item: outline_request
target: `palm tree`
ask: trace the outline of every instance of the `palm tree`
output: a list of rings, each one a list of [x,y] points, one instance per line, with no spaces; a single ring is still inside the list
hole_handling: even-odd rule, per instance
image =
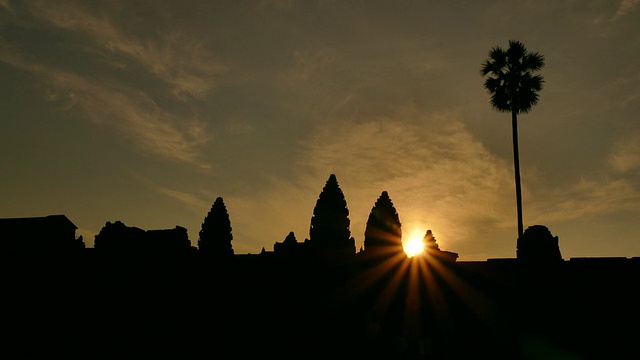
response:
[[[492,48],[487,59],[482,66],[481,73],[483,77],[489,75],[484,83],[485,87],[491,95],[490,103],[494,109],[504,112],[511,112],[512,118],[512,129],[517,208],[518,222],[518,237],[523,235],[522,207],[517,130],[517,114],[522,113],[528,113],[538,101],[538,92],[542,89],[544,81],[542,75],[536,74],[544,65],[544,57],[536,52],[528,52],[525,46],[520,41],[510,40],[509,47],[506,51],[499,47]]]

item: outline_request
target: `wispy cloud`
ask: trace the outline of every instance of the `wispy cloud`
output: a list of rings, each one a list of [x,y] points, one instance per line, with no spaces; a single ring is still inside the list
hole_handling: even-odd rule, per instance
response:
[[[399,213],[403,228],[407,235],[432,229],[444,249],[455,250],[456,244],[473,239],[476,235],[478,226],[504,228],[511,224],[513,185],[509,165],[486,150],[455,117],[421,118],[414,114],[399,114],[398,117],[381,118],[357,122],[333,122],[317,127],[312,136],[304,141],[296,170],[289,179],[271,179],[267,186],[249,197],[235,196],[229,199],[228,206],[239,214],[234,220],[246,244],[265,244],[268,249],[277,241],[282,241],[289,231],[294,231],[299,241],[308,236],[308,226],[316,200],[329,175],[335,173],[346,198],[350,214],[352,235],[356,238],[356,245],[361,248],[367,218],[372,207],[382,191],[388,191]],[[255,238],[250,234],[264,234],[262,238]],[[492,239],[474,239],[479,242]]]
[[[640,193],[634,171],[640,169],[640,133],[636,131],[630,131],[613,144],[610,155],[606,158],[608,166],[595,168],[591,173],[585,174],[576,182],[568,183],[561,188],[535,178],[532,188],[536,190],[530,193],[527,200],[527,212],[530,223],[543,224],[553,222],[562,222],[580,219],[596,219],[609,214],[631,211],[640,211]]]
[[[326,67],[335,62],[336,62],[338,56],[336,52],[331,50],[323,50],[307,51],[295,50],[292,54],[295,65],[288,77],[293,82],[306,81]]]
[[[622,0],[615,14],[612,19],[612,20],[616,20],[626,15],[630,12],[634,10],[640,3],[640,0]]]
[[[187,163],[206,171],[212,166],[202,159],[200,149],[214,138],[205,122],[196,115],[169,110],[169,107],[161,105],[167,99],[155,95],[146,84],[130,82],[103,71],[120,70],[127,67],[146,69],[151,76],[167,85],[174,98],[184,100],[188,97],[202,99],[216,86],[215,76],[223,69],[198,41],[188,40],[178,34],[160,34],[155,41],[136,38],[116,26],[114,22],[105,15],[94,14],[81,5],[71,2],[56,3],[33,1],[18,9],[12,9],[16,26],[40,28],[53,28],[53,32],[72,32],[78,36],[66,38],[76,41],[65,43],[64,47],[91,57],[99,65],[104,57],[101,52],[111,53],[110,70],[96,65],[90,73],[66,64],[59,65],[47,63],[44,58],[30,54],[23,43],[14,43],[1,39],[0,60],[17,68],[35,75],[45,84],[46,99],[63,102],[69,110],[79,110],[82,116],[102,125],[112,128],[127,137],[142,151],[170,160]]]
[[[11,5],[9,0],[0,0],[0,7],[4,8],[5,9],[13,15],[15,15],[15,12]]]
[[[601,215],[631,210],[636,211],[640,210],[640,194],[631,181],[624,179],[608,179],[600,181],[589,179],[583,179],[569,188],[547,190],[541,189],[537,194],[537,200],[531,202],[528,207],[532,222],[543,224],[553,221],[558,222],[583,218],[595,218]]]
[[[515,196],[512,163],[492,154],[460,121],[460,116],[452,113],[428,117],[409,111],[394,116],[358,121],[332,121],[317,127],[311,136],[303,141],[296,171],[287,179],[273,179],[261,190],[246,196],[238,195],[229,198],[228,207],[234,211],[234,222],[238,240],[247,252],[257,252],[251,246],[264,246],[269,250],[275,241],[281,241],[289,231],[294,231],[299,241],[308,236],[308,226],[316,200],[329,174],[335,173],[346,198],[351,220],[351,231],[358,247],[362,247],[366,220],[375,201],[382,191],[388,191],[399,213],[404,235],[410,235],[432,229],[442,249],[454,251],[464,249],[463,259],[477,260],[486,258],[489,252],[493,256],[513,256],[516,236]],[[610,178],[598,179],[597,174],[561,188],[550,186],[538,178],[523,182],[526,201],[525,222],[547,224],[603,215],[627,210],[640,211],[640,194],[630,180]]]
[[[202,43],[191,37],[185,36],[179,32],[169,30],[165,33],[161,33],[157,40],[135,38],[117,27],[108,17],[95,15],[80,5],[69,3],[58,3],[34,1],[29,3],[30,11],[39,19],[59,29],[76,32],[93,39],[97,47],[127,57],[152,73],[172,87],[172,93],[180,99],[188,95],[202,100],[217,84],[216,76],[227,68],[214,60],[213,54],[204,47]]]
[[[343,175],[344,186],[349,186],[350,204],[361,218],[354,218],[354,226],[358,233],[364,233],[365,222],[372,205],[382,190],[388,191],[399,211],[404,228],[408,231],[413,227],[432,228],[443,242],[467,241],[475,233],[478,225],[497,227],[508,226],[510,218],[505,217],[512,201],[512,177],[509,165],[489,152],[462,124],[453,113],[426,119],[416,114],[398,114],[397,116],[353,124],[338,125],[317,133],[310,142],[309,151],[303,161],[311,166],[316,174],[328,173],[332,168]]]
[[[188,192],[173,189],[153,183],[151,183],[152,188],[156,191],[176,201],[195,213],[199,215],[207,212],[212,203],[210,200],[205,200],[201,197]]]
[[[609,158],[609,163],[614,170],[621,172],[626,172],[640,168],[640,131],[629,133],[615,143],[613,151]]]
[[[88,118],[99,124],[114,128],[132,140],[136,146],[145,152],[175,161],[188,163],[204,170],[210,169],[211,165],[201,159],[199,148],[213,139],[204,122],[196,117],[185,119],[163,109],[145,93],[133,88],[106,80],[99,82],[77,74],[42,64],[32,57],[25,54],[8,42],[0,38],[0,61],[37,76],[50,86],[49,98],[65,102],[68,109],[78,109]]]
[[[640,0],[622,0],[618,2],[617,7],[611,9],[606,13],[601,13],[593,19],[593,24],[600,24],[608,22],[614,23],[620,20],[636,9],[638,4],[640,4]],[[611,3],[607,5],[615,6],[612,1]]]
[[[318,179],[314,182],[309,178],[305,177],[301,179],[284,179],[272,177],[265,179],[265,186],[261,189],[255,189],[251,193],[220,195],[224,198],[233,226],[234,242],[233,246],[236,253],[258,253],[263,246],[266,250],[273,250],[274,243],[283,241],[289,232],[293,231],[298,241],[303,241],[308,236],[310,221],[318,194],[322,189],[325,179]]]

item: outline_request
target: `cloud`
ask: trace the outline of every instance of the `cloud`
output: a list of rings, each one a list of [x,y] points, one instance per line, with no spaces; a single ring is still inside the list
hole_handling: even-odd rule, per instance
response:
[[[147,153],[153,154],[169,160],[187,163],[203,170],[209,170],[212,166],[201,159],[199,149],[213,139],[205,123],[197,117],[183,118],[163,109],[145,93],[133,88],[106,80],[94,81],[86,77],[43,64],[24,53],[0,37],[0,61],[37,76],[50,86],[47,95],[48,99],[62,101],[68,110],[79,109],[84,116],[99,124],[113,128],[130,138],[138,148]]]
[[[455,242],[467,240],[475,233],[477,225],[501,227],[509,226],[511,218],[504,218],[511,206],[513,189],[510,165],[492,154],[470,133],[453,113],[427,118],[410,113],[358,123],[347,123],[327,127],[315,134],[308,147],[309,152],[303,162],[310,165],[315,173],[328,173],[330,168],[344,174],[342,178],[352,188],[348,194],[352,207],[358,212],[360,219],[355,221],[357,232],[363,233],[365,220],[375,200],[383,190],[388,191],[398,210],[405,229],[413,227],[427,227],[440,234],[439,240]]]
[[[245,120],[231,119],[227,124],[226,128],[227,132],[231,135],[247,135],[252,133],[256,131],[255,127]]]
[[[198,148],[210,141],[211,137],[207,132],[205,123],[196,118],[192,119],[180,119],[171,113],[162,109],[151,99],[146,94],[124,89],[120,91],[116,91],[95,85],[72,75],[63,73],[59,73],[54,75],[54,81],[58,84],[63,84],[63,89],[69,92],[69,96],[73,98],[76,106],[82,109],[84,113],[98,123],[114,126],[127,136],[131,137],[135,144],[145,152],[155,154],[167,159],[188,163],[204,170],[209,169],[210,165],[200,159]]]
[[[336,51],[324,49],[326,50],[305,51],[297,50],[293,51],[292,56],[294,60],[295,66],[293,67],[291,72],[287,77],[292,83],[301,82],[305,82],[320,72],[324,68],[336,62],[338,56]]]
[[[317,198],[329,175],[335,173],[346,198],[351,220],[351,232],[359,249],[362,245],[367,216],[382,191],[388,191],[399,215],[406,237],[432,229],[442,249],[461,253],[461,260],[483,260],[489,256],[511,256],[515,248],[516,218],[512,163],[491,153],[460,121],[460,115],[449,113],[433,116],[422,116],[410,110],[391,116],[360,120],[334,119],[316,127],[310,136],[303,140],[295,170],[288,179],[271,178],[263,188],[246,195],[234,195],[226,201],[235,225],[236,240],[244,252],[258,252],[262,246],[271,251],[274,241],[282,241],[289,231],[294,231],[299,242],[308,236],[308,227]],[[523,181],[523,194],[525,198],[525,223],[564,222],[630,210],[640,211],[640,195],[630,180],[606,178],[599,180],[597,174],[561,188],[547,185],[543,175]]]
[[[0,0],[0,6],[10,13],[15,16],[15,11],[11,5],[9,0]]]
[[[234,241],[241,241],[248,252],[260,251],[250,246],[265,246],[269,251],[275,241],[282,241],[289,231],[294,231],[299,242],[308,236],[308,226],[317,198],[330,174],[335,173],[350,210],[351,230],[358,248],[362,246],[366,220],[376,200],[383,191],[388,191],[398,211],[406,235],[433,230],[442,248],[451,250],[462,243],[472,241],[482,242],[486,239],[475,239],[478,228],[504,228],[512,225],[513,192],[512,175],[509,165],[486,150],[453,115],[425,119],[415,114],[400,114],[396,117],[384,117],[363,121],[336,121],[317,126],[311,136],[303,141],[294,173],[287,179],[272,178],[263,189],[247,195],[237,195],[225,200],[230,210],[238,234]]]
[[[47,22],[56,28],[75,32],[91,38],[95,41],[93,45],[110,52],[124,56],[138,64],[172,87],[171,91],[177,98],[185,99],[186,95],[202,100],[217,84],[217,75],[225,71],[226,67],[215,61],[213,54],[205,48],[201,42],[178,32],[168,30],[160,34],[157,40],[142,40],[134,37],[115,26],[113,22],[107,17],[94,15],[82,6],[70,3],[56,3],[35,1],[29,3],[31,12],[39,19]]]
[[[585,218],[594,218],[600,215],[609,214],[624,211],[640,211],[640,194],[631,181],[626,179],[609,179],[602,181],[582,178],[579,182],[568,188],[542,189],[536,194],[536,198],[528,204],[528,211],[531,215],[532,223],[543,224],[553,221],[558,222]]]
[[[615,143],[613,151],[609,158],[609,165],[615,170],[623,173],[638,169],[640,168],[640,132],[633,132],[627,134]]]
[[[615,14],[612,19],[612,20],[616,20],[626,15],[630,12],[639,4],[640,4],[640,0],[622,0]]]
[[[248,253],[259,253],[263,247],[267,250],[273,250],[273,243],[282,241],[290,231],[294,231],[297,241],[303,241],[308,235],[310,221],[315,203],[326,179],[314,182],[309,178],[295,180],[272,177],[265,180],[265,186],[261,189],[255,189],[248,193],[223,195],[232,223],[234,237],[233,244],[234,249],[237,254]]]
[[[177,190],[162,186],[161,185],[149,182],[154,190],[176,201],[184,206],[188,209],[200,215],[204,212],[206,213],[211,205],[209,202],[200,197],[187,192]]]
[[[575,182],[569,183],[562,187],[551,186],[539,178],[534,180],[535,191],[529,194],[526,207],[532,223],[545,224],[543,223],[570,221],[578,219],[595,219],[604,215],[630,211],[640,211],[640,193],[634,171],[640,168],[640,132],[631,131],[615,142],[607,159],[609,167],[594,168],[592,172],[584,175]]]

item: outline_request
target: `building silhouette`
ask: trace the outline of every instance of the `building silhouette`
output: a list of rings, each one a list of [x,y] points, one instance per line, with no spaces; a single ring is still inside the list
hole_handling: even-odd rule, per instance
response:
[[[402,235],[401,223],[397,212],[391,200],[387,191],[383,191],[370,212],[366,225],[364,243],[364,252],[370,257],[377,258],[391,257],[398,254],[403,254]]]
[[[331,174],[320,194],[314,209],[309,232],[310,236],[308,244],[312,247],[313,251],[326,256],[347,256],[355,254],[356,250],[355,245],[355,241],[350,232],[350,226],[349,211],[347,207],[347,203],[343,193],[338,184],[335,174]]]
[[[207,357],[337,359],[446,359],[477,358],[512,359],[559,358],[594,359],[636,357],[640,317],[638,287],[640,280],[640,258],[561,258],[558,239],[545,227],[535,226],[534,236],[517,240],[517,257],[482,261],[458,261],[458,253],[441,250],[431,230],[425,232],[425,255],[409,258],[402,253],[400,219],[387,192],[383,191],[372,209],[366,231],[364,250],[354,252],[346,202],[332,173],[319,197],[311,223],[309,239],[299,242],[292,231],[271,250],[253,254],[229,254],[231,224],[222,220],[224,259],[202,255],[202,248],[191,246],[186,229],[179,226],[167,229],[147,230],[125,225],[122,221],[107,222],[95,239],[95,248],[84,248],[75,234],[77,227],[62,214],[36,218],[0,219],[1,268],[0,279],[3,288],[2,325],[6,329],[2,349],[8,358],[52,357],[93,359],[162,357],[191,359]],[[546,249],[530,251],[531,257],[525,259],[528,247]],[[24,256],[12,256],[19,249]]]
[[[84,240],[80,237],[76,238],[76,234],[77,226],[64,215],[57,214],[40,217],[16,218],[4,218],[0,219],[0,249],[4,252],[39,252],[43,253],[52,252],[64,252],[75,251],[85,248]]]
[[[517,248],[516,252],[518,260],[530,263],[556,263],[563,260],[559,247],[559,241],[557,236],[554,237],[546,226],[542,225],[534,225],[527,228],[522,235],[517,240]]]
[[[137,227],[126,226],[123,222],[119,221],[112,222],[107,222],[100,232],[95,236],[94,247],[98,252],[118,256],[123,256],[134,255],[138,256],[168,254],[178,255],[190,252],[192,249],[186,228],[178,226],[172,229],[162,229],[144,230]]]
[[[230,218],[222,197],[217,197],[209,212],[203,222],[202,227],[199,233],[199,237],[197,242],[199,250],[205,255],[220,258],[227,258],[234,255],[232,244],[233,237]]]

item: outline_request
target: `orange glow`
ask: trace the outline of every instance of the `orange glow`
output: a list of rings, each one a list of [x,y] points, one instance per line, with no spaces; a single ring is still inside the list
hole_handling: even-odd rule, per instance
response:
[[[423,237],[425,233],[419,230],[415,229],[411,232],[407,241],[403,241],[403,245],[404,251],[408,257],[413,257],[417,255],[422,254],[425,250],[425,246]]]
[[[404,250],[408,257],[412,257],[420,254],[424,252],[424,247],[425,249],[424,243],[422,238],[418,236],[418,237],[414,236],[408,241],[403,243],[403,246]]]

